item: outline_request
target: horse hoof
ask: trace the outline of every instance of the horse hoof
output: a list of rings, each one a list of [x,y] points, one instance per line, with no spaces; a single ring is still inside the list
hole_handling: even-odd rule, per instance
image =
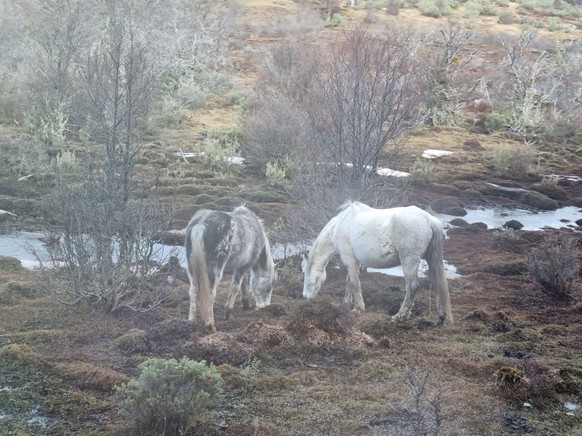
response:
[[[205,325],[205,330],[210,333],[216,333],[217,331],[217,330],[214,324],[209,324]]]

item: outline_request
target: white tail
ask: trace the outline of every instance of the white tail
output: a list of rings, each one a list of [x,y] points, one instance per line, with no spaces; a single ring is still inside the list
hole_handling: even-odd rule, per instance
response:
[[[453,318],[450,300],[449,288],[445,273],[443,256],[444,236],[443,230],[439,222],[430,222],[433,230],[433,235],[426,253],[426,258],[429,268],[429,281],[431,289],[436,289],[437,295],[437,308],[439,313],[440,321],[443,322],[447,321],[452,324]]]
[[[204,227],[202,224],[193,226],[189,235],[190,255],[188,260],[190,284],[190,298],[191,302],[190,309],[189,321],[194,323],[196,316],[196,305],[205,326],[210,330],[214,331],[213,299],[212,290],[209,281],[203,237]]]

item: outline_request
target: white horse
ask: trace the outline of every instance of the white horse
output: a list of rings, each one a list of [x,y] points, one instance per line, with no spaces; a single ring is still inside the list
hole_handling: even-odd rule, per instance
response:
[[[270,304],[273,282],[275,278],[275,265],[272,258],[270,246],[261,221],[254,213],[244,206],[239,206],[230,213],[210,210],[201,210],[194,215],[187,226],[185,242],[190,283],[190,308],[188,320],[193,324],[196,320],[196,315],[198,310],[206,328],[211,331],[215,331],[213,306],[216,294],[216,289],[222,278],[224,272],[233,273],[225,308],[226,318],[230,317],[233,311],[234,303],[241,289],[245,275],[250,272],[250,289],[258,309]],[[243,294],[243,305],[247,302]]]
[[[385,268],[401,265],[404,273],[406,294],[398,313],[393,316],[393,320],[398,321],[409,317],[413,306],[415,294],[419,286],[417,276],[421,258],[426,258],[429,268],[429,280],[431,288],[436,288],[437,294],[436,300],[440,323],[453,322],[448,285],[445,275],[443,256],[444,228],[439,220],[421,209],[414,206],[385,209],[375,209],[358,202],[349,202],[342,206],[342,211],[329,221],[318,236],[302,263],[304,278],[303,297],[312,299],[319,291],[326,278],[326,266],[333,255],[337,253],[349,271],[344,301],[353,305],[355,310],[364,310],[365,306],[362,298],[359,271],[360,266],[376,268]]]

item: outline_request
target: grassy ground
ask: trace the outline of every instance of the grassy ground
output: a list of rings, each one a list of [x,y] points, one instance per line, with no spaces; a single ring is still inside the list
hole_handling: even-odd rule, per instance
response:
[[[393,435],[431,434],[492,435],[534,432],[538,434],[582,434],[582,412],[566,410],[565,402],[582,403],[582,281],[574,282],[574,301],[560,302],[547,297],[522,274],[527,253],[543,238],[540,232],[517,231],[509,242],[490,229],[474,232],[451,232],[445,248],[445,258],[459,269],[463,277],[450,281],[455,325],[435,329],[427,320],[435,320],[435,301],[424,287],[419,293],[411,320],[397,324],[390,321],[402,301],[402,278],[361,272],[367,311],[357,315],[341,312],[330,321],[326,297],[339,302],[345,289],[345,271],[330,267],[318,313],[300,300],[302,277],[297,259],[289,259],[280,272],[271,307],[246,312],[237,306],[234,320],[222,320],[226,283],[219,291],[216,309],[218,334],[206,335],[186,323],[188,308],[187,283],[175,280],[175,299],[145,314],[125,312],[114,316],[56,303],[40,292],[39,277],[9,259],[0,258],[0,435],[55,435],[128,434],[128,420],[119,414],[113,388],[138,374],[137,365],[150,357],[204,359],[217,365],[225,381],[225,402],[213,415],[202,417],[194,434],[251,435]],[[232,134],[239,127],[240,109],[224,100],[216,99],[200,112],[189,116],[180,125],[161,128],[145,149],[137,172],[143,177],[158,177],[164,201],[177,206],[176,228],[182,227],[196,209],[203,207],[232,207],[246,200],[270,226],[291,206],[283,193],[267,185],[260,174],[236,167],[212,169],[203,160],[179,157],[180,152],[202,151],[206,138]],[[501,147],[518,150],[522,143],[504,132],[481,136],[461,127],[444,129],[420,129],[411,138],[400,170],[408,171],[425,148],[450,149],[455,154],[435,161],[411,194],[411,201],[426,207],[444,195],[453,195],[470,205],[497,204],[520,205],[516,200],[489,195],[487,182],[512,184],[527,189],[535,188],[546,173],[575,174],[582,164],[579,146],[538,145],[526,165],[527,171],[520,173],[499,159]],[[244,0],[243,4],[248,38],[233,48],[240,71],[234,82],[238,90],[248,91],[254,84],[261,53],[278,40],[300,12],[300,4],[293,1]],[[19,182],[8,167],[0,167],[0,209],[16,209],[24,217],[17,223],[22,227],[39,226],[45,183],[34,179]],[[562,205],[582,205],[582,183],[556,185],[548,195]],[[439,20],[422,16],[416,9],[405,9],[396,19],[434,27]],[[518,32],[517,25],[499,26],[491,16],[478,21],[478,29]],[[342,10],[345,25],[365,17],[366,9]],[[13,139],[21,134],[18,128],[2,125],[0,136]],[[316,29],[323,38],[339,29]],[[569,38],[564,32],[553,32],[552,37]],[[395,19],[378,13],[379,22]],[[298,318],[306,328],[297,330]]]

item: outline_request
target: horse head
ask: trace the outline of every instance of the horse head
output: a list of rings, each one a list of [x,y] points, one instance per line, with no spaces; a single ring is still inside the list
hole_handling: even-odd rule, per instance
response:
[[[273,261],[268,241],[265,237],[265,247],[262,254],[261,259],[254,268],[251,269],[250,278],[250,288],[255,299],[257,308],[261,308],[270,305],[273,286],[277,276],[277,265]]]
[[[303,297],[309,299],[314,297],[319,291],[326,278],[326,272],[325,267],[321,270],[313,267],[313,262],[307,254],[303,254],[302,269],[304,277]]]
[[[275,274],[264,270],[260,269],[256,271],[252,270],[250,277],[250,288],[256,302],[256,308],[262,308],[270,305]]]

